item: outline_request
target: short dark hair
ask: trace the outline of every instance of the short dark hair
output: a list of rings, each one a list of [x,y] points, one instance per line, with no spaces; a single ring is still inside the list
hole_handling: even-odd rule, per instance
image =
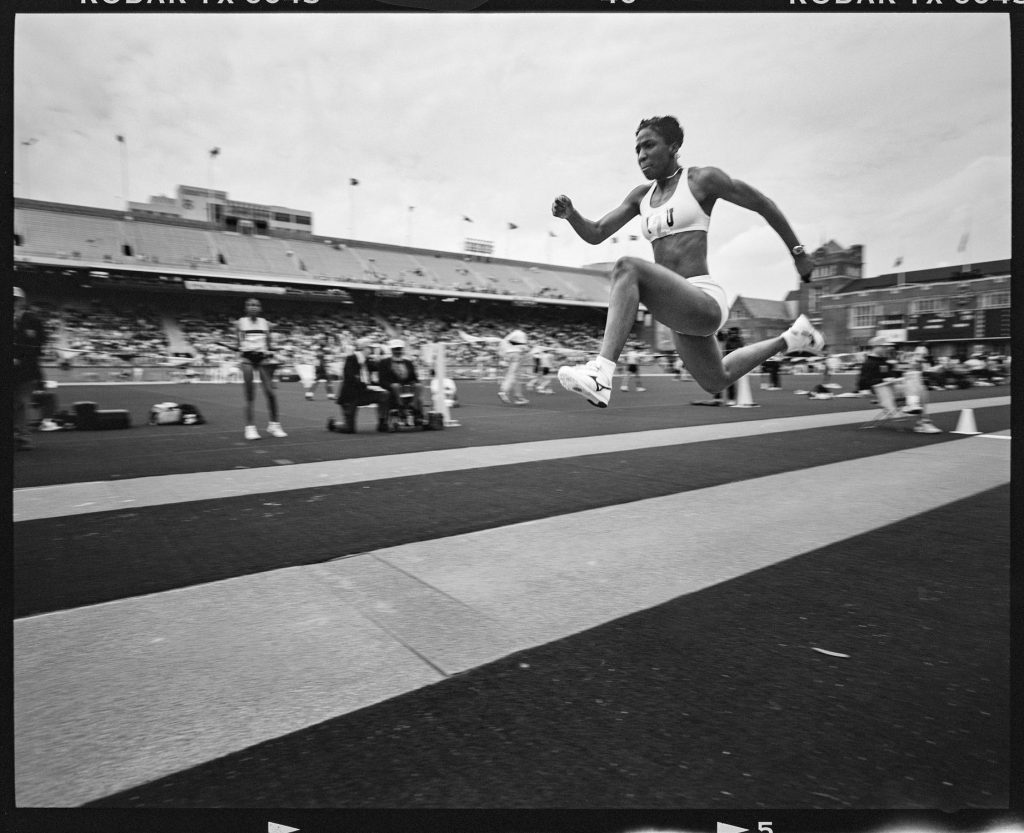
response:
[[[649,128],[657,133],[670,144],[682,144],[684,140],[684,131],[675,116],[655,116],[641,120],[635,135],[645,128]]]

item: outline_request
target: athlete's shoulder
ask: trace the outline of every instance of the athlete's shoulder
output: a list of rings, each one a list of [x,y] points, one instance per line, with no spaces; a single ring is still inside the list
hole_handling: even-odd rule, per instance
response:
[[[731,177],[720,168],[715,166],[691,166],[688,168],[690,180],[698,184],[711,186],[726,184],[731,182]]]
[[[639,205],[644,198],[652,189],[655,183],[648,182],[637,186],[628,193],[624,202],[628,204]]]
[[[694,166],[690,168],[689,179],[691,190],[699,203],[709,199],[716,199],[720,197],[728,197],[732,192],[735,186],[732,178],[720,168],[713,166]]]

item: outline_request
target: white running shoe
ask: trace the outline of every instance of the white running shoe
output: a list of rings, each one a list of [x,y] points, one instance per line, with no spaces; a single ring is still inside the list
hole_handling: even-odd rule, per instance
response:
[[[824,348],[825,344],[823,335],[813,327],[805,315],[801,314],[791,326],[783,335],[787,348],[785,352],[789,353],[802,351],[820,354]]]
[[[279,422],[268,422],[267,431],[271,436],[278,438],[283,438],[288,436],[283,430]]]
[[[938,429],[930,420],[922,419],[914,426],[913,431],[919,433],[941,433],[941,429]]]
[[[584,397],[590,404],[603,408],[607,406],[609,401],[612,381],[602,370],[596,361],[591,361],[583,365],[559,367],[558,378],[564,388]]]
[[[529,404],[529,400],[520,396],[519,398],[515,399],[514,402],[515,405],[524,405]]]
[[[257,440],[262,439],[255,426],[255,425],[248,425],[245,429],[245,440]]]
[[[497,395],[501,401],[507,404],[512,404],[510,399],[508,395],[505,391],[499,390]]]
[[[312,401],[314,399],[314,395],[312,391],[307,391],[306,390],[305,395],[306,400]]]
[[[637,390],[637,392],[645,392],[647,388],[643,387],[639,387],[635,390]]]
[[[627,385],[623,385],[619,387],[621,391],[627,392],[629,389]]]

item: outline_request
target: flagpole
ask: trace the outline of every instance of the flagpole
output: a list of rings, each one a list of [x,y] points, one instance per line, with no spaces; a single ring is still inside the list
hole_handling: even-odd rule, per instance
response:
[[[354,224],[355,214],[355,210],[354,197],[355,189],[359,184],[359,179],[350,176],[349,183],[349,198],[350,208],[349,231],[349,237],[354,240],[355,234],[355,228]]]
[[[216,157],[218,157],[221,151],[219,147],[214,147],[209,151],[208,160],[208,186],[212,198],[212,192],[216,191],[213,173],[214,168],[213,164]]]
[[[31,148],[38,141],[34,137],[20,143],[21,145],[29,149],[24,152],[25,166],[25,174],[26,196],[31,199]]]
[[[124,205],[124,210],[128,210],[130,199],[129,194],[128,173],[126,157],[127,139],[122,135],[117,136],[120,146],[120,155],[122,179],[122,198]]]
[[[413,237],[413,216],[415,208],[414,206],[408,206],[407,215],[407,246],[411,246]]]

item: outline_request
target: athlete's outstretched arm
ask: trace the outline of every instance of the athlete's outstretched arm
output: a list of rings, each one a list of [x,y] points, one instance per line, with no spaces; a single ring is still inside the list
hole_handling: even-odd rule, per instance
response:
[[[625,199],[621,204],[597,221],[588,220],[577,211],[568,197],[564,195],[557,196],[552,205],[552,215],[566,219],[582,240],[591,244],[599,244],[621,228],[631,219],[639,214],[639,203],[649,186],[638,186]]]
[[[702,189],[709,197],[720,198],[761,215],[772,229],[779,235],[790,252],[799,244],[799,240],[789,223],[776,204],[759,190],[740,180],[732,178],[718,168],[706,167],[701,169],[700,182]],[[813,268],[813,263],[810,257],[805,253],[793,257],[795,266],[803,281],[808,280]]]

